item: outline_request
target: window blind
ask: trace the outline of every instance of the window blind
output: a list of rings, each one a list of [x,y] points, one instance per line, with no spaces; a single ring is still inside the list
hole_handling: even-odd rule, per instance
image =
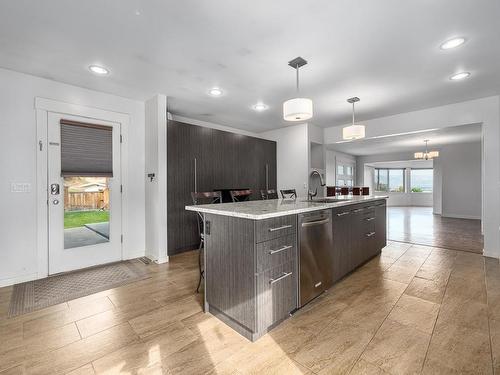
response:
[[[61,176],[100,176],[113,177],[112,148],[112,127],[63,119],[60,120],[61,142]]]

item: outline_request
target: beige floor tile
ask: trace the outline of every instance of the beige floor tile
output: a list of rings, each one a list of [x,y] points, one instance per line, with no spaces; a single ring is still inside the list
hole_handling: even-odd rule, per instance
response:
[[[88,364],[79,368],[68,373],[67,375],[94,375],[95,373],[94,369],[92,365],[93,364]]]
[[[161,367],[161,359],[180,350],[184,347],[194,342],[197,338],[192,332],[179,322],[174,322],[158,334],[145,341],[133,343],[100,358],[94,361],[93,364],[98,374],[131,373],[140,373],[147,370],[150,371],[155,367]]]
[[[409,284],[415,275],[419,268],[412,268],[399,266],[395,263],[383,273],[383,278],[407,284]]]
[[[450,297],[446,296],[442,303],[437,324],[439,327],[440,325],[453,324],[459,326],[464,326],[473,329],[479,330],[487,334],[488,332],[488,312],[486,304],[474,300],[470,300],[454,297]]]
[[[430,334],[426,334],[410,326],[401,324],[397,322],[387,319],[381,327],[360,358],[376,365],[382,369],[393,374],[412,374],[419,373],[422,367],[425,357],[426,352],[431,336]]]
[[[459,373],[463,374],[492,374],[492,366],[489,336],[483,332],[465,327],[462,327],[449,324],[436,327],[430,343],[424,368],[424,374],[431,374]]]
[[[27,374],[63,374],[76,369],[88,363],[129,344],[139,339],[128,323],[124,323],[97,334],[65,346],[61,348],[28,361],[26,365]]]
[[[417,272],[415,276],[419,278],[430,280],[438,283],[446,285],[452,270],[452,267],[445,267],[429,264],[424,263]]]
[[[2,371],[0,371],[0,375],[25,375],[25,369],[23,365],[21,365]]]
[[[114,309],[114,306],[107,297],[101,297],[81,306],[70,308],[60,311],[42,316],[38,318],[24,322],[23,329],[24,337],[28,337],[32,335],[38,334],[44,331],[56,328],[108,310]]]
[[[485,284],[484,279],[483,281],[469,280],[464,279],[451,275],[449,279],[445,293],[445,299],[451,297],[464,300],[470,300],[478,302],[485,304],[487,303],[487,296]]]
[[[135,332],[142,337],[146,337],[164,329],[174,321],[177,320],[181,320],[199,312],[202,310],[198,297],[188,297],[177,302],[177,303],[164,306],[130,320],[130,323]]]
[[[248,344],[248,340],[228,328],[224,334],[210,333],[204,334],[203,337],[184,347],[180,350],[166,357],[162,358],[162,367],[173,374],[195,374],[208,372],[215,368],[218,364],[225,360]]]
[[[379,375],[388,374],[376,365],[370,363],[363,359],[359,359],[349,373],[349,375]]]
[[[490,332],[491,338],[491,343],[493,362],[495,368],[499,368],[500,370],[500,321],[496,320],[490,320],[489,325]]]
[[[440,304],[443,298],[446,288],[446,284],[439,282],[418,277],[414,277],[408,287],[405,291],[405,294],[423,299],[431,302]]]
[[[347,373],[354,364],[373,336],[373,333],[366,329],[356,325],[339,321],[335,321],[313,339],[305,343],[291,358],[305,366],[317,374]]]
[[[13,347],[6,351],[0,353],[0,371],[22,363],[27,360],[35,358],[43,354],[80,340],[80,335],[74,323],[69,324],[49,331],[46,331],[38,335],[31,336],[28,338],[20,340],[15,347]]]
[[[158,302],[150,300],[146,301],[142,300],[136,300],[135,302],[127,305],[122,305],[114,309],[105,311],[91,316],[78,321],[76,323],[83,338],[87,337],[122,323],[158,308],[162,306]]]
[[[404,294],[399,300],[392,310],[388,317],[390,319],[401,324],[406,325],[427,334],[431,335],[439,312],[440,305],[415,297]]]

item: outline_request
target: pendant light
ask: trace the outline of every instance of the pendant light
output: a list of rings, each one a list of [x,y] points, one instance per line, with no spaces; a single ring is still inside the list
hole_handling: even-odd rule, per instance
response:
[[[429,140],[424,140],[425,144],[425,152],[418,152],[414,153],[414,158],[416,159],[427,160],[431,160],[434,158],[439,157],[439,151],[428,151],[428,144]]]
[[[361,100],[357,97],[354,97],[347,99],[347,102],[352,104],[352,125],[347,127],[343,127],[343,140],[353,140],[360,139],[365,137],[365,126],[360,124],[355,124],[355,115],[354,104]]]
[[[311,99],[298,97],[297,98],[289,99],[283,103],[283,116],[284,120],[293,122],[304,121],[313,118],[313,103]],[[307,64],[307,61],[300,57],[298,57],[288,62],[288,65],[297,70],[296,71],[296,81],[297,95],[299,92],[299,68]]]

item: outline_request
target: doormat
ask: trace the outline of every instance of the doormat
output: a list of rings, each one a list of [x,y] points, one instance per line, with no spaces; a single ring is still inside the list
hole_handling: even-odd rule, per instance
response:
[[[9,307],[9,317],[14,317],[78,298],[113,288],[150,277],[147,271],[147,267],[143,264],[133,261],[124,261],[56,275],[46,278],[18,284],[14,286]]]

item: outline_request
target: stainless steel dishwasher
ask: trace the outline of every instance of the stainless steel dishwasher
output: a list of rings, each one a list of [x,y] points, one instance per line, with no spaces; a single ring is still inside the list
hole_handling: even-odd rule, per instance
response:
[[[331,210],[323,210],[310,213],[298,214],[300,252],[299,263],[299,305],[303,306],[327,289],[333,285],[333,239],[332,216]]]

